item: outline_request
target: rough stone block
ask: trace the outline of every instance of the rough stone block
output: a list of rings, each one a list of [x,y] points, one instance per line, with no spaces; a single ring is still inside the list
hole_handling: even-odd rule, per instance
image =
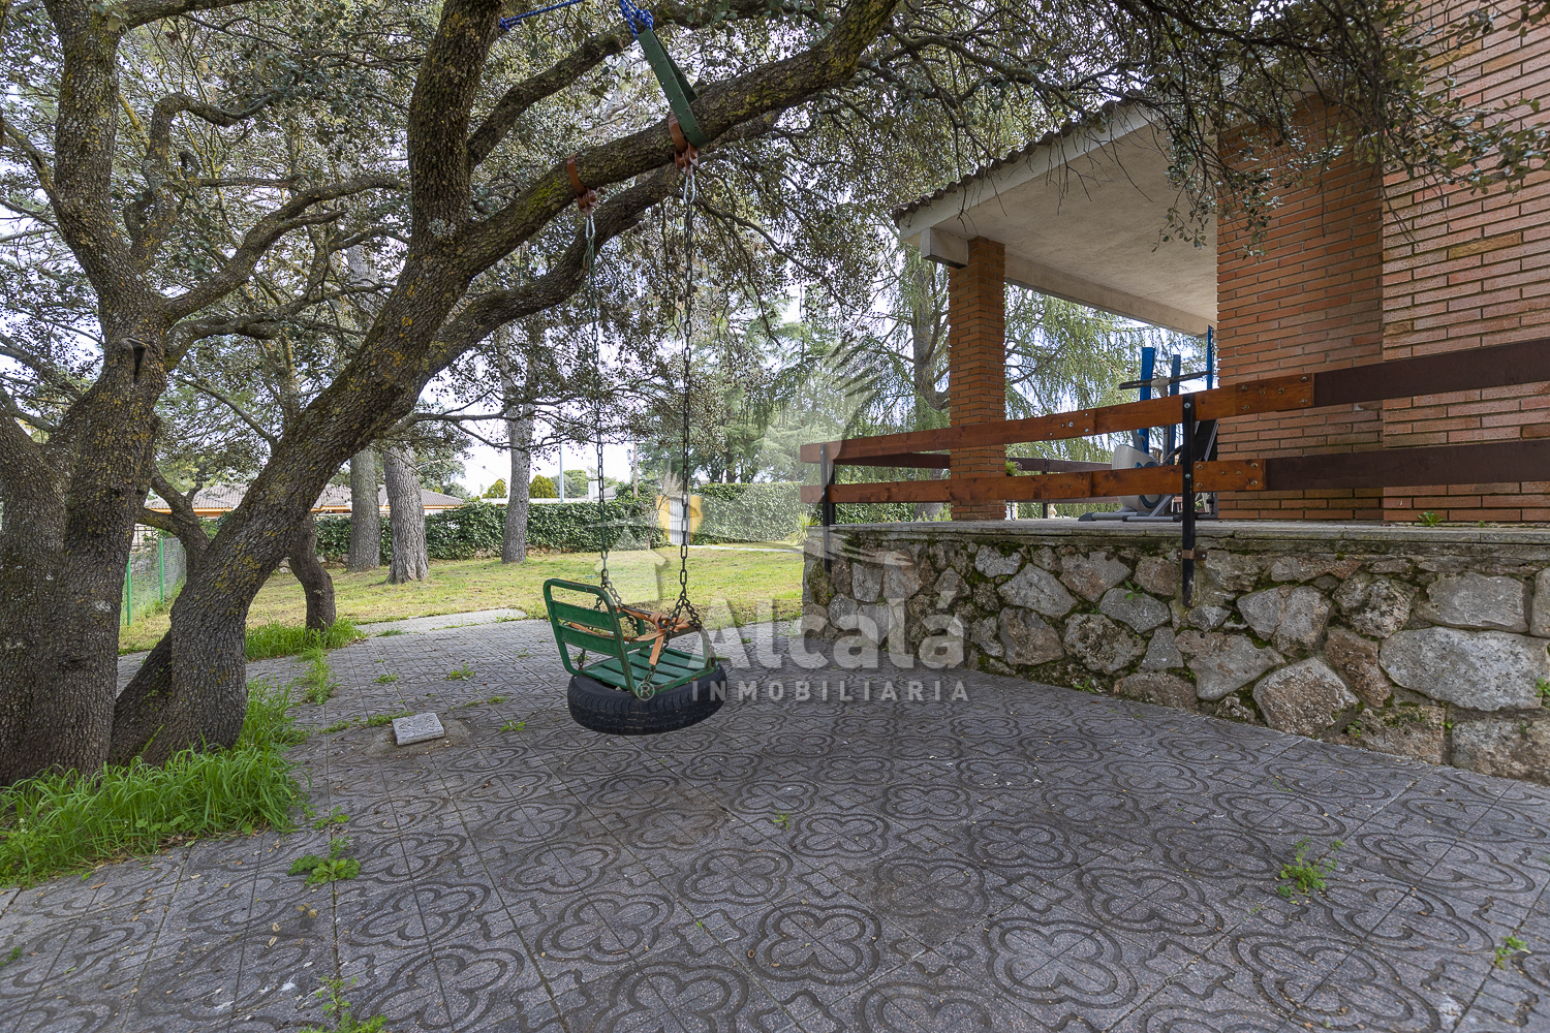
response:
[[[882,568],[872,564],[858,562],[853,564],[851,572],[852,590],[851,595],[859,602],[873,602],[882,596]]]
[[[1029,609],[1008,608],[1002,611],[999,638],[1005,649],[1005,660],[1020,665],[1037,665],[1065,656],[1059,633]]]
[[[1467,632],[1443,626],[1395,633],[1380,648],[1380,661],[1384,670],[1397,684],[1437,699],[1478,710],[1491,711],[1507,708],[1539,706],[1537,683],[1550,675],[1550,665],[1544,641],[1503,632]]]
[[[1066,649],[1088,667],[1111,675],[1129,665],[1142,651],[1141,641],[1105,616],[1094,614],[1077,614],[1067,622],[1063,641]]]
[[[1316,658],[1310,658],[1272,672],[1255,686],[1253,696],[1270,727],[1307,736],[1315,736],[1329,729],[1340,716],[1358,704],[1358,699],[1328,665]]]
[[[1199,698],[1210,701],[1218,700],[1240,688],[1282,662],[1283,657],[1273,649],[1256,647],[1246,636],[1214,632],[1185,631],[1177,636],[1177,645],[1180,651],[1191,658],[1189,668],[1196,676],[1196,687]]]
[[[999,639],[999,623],[997,617],[984,617],[972,623],[970,630],[970,641],[987,655],[994,657],[1004,656],[1005,649]]]
[[[1184,666],[1184,659],[1176,644],[1175,634],[1171,628],[1165,627],[1159,629],[1151,638],[1141,664],[1142,671],[1160,671]]]
[[[1441,576],[1428,587],[1426,599],[1419,608],[1419,616],[1430,622],[1462,628],[1520,632],[1528,631],[1528,599],[1526,586],[1513,577],[1487,577],[1472,571]]]
[[[982,574],[988,577],[1001,577],[1014,574],[1021,568],[1023,560],[1020,554],[1004,555],[994,548],[986,546],[980,549],[975,558],[975,567]]]
[[[1380,639],[1386,638],[1405,626],[1411,615],[1411,589],[1386,578],[1373,578],[1358,576],[1350,579],[1335,593],[1334,601],[1354,629],[1363,634]]]
[[[1062,617],[1076,605],[1075,600],[1052,574],[1037,566],[1029,565],[1013,578],[1000,586],[999,594],[1007,603],[1033,610],[1046,617]]]
[[[1089,556],[1077,555],[1065,557],[1062,563],[1061,581],[1068,587],[1089,601],[1096,601],[1109,589],[1123,582],[1130,574],[1130,569],[1122,562],[1113,558],[1105,551],[1098,551]]]
[[[1484,774],[1523,779],[1550,784],[1550,720],[1540,719],[1526,721],[1516,719],[1488,718],[1480,721],[1459,721],[1453,729],[1453,765]]]
[[[1115,693],[1126,698],[1179,709],[1195,710],[1197,706],[1195,686],[1184,678],[1164,673],[1138,673],[1121,679],[1115,683]]]
[[[1177,563],[1160,557],[1148,557],[1141,560],[1137,566],[1135,578],[1138,585],[1148,592],[1167,598],[1173,597],[1179,590],[1180,571]]]
[[[1392,694],[1393,686],[1382,670],[1379,660],[1379,644],[1356,634],[1348,629],[1336,627],[1329,630],[1325,645],[1325,659],[1344,679],[1366,706],[1377,709],[1384,706]]]
[[[1311,649],[1317,646],[1327,626],[1331,605],[1318,590],[1307,586],[1283,587],[1285,586],[1241,597],[1236,604],[1250,626],[1263,638],[1271,639],[1279,650]]]
[[[1144,593],[1132,592],[1122,587],[1114,587],[1105,592],[1098,608],[1104,615],[1128,625],[1137,632],[1145,632],[1166,623],[1170,620],[1171,613],[1168,605]]]
[[[917,564],[907,556],[902,554],[895,557],[895,561],[884,567],[883,574],[883,598],[895,601],[908,599],[920,590],[922,583],[921,572]]]
[[[1206,580],[1223,591],[1230,593],[1239,593],[1252,590],[1264,569],[1267,561],[1257,556],[1238,555],[1219,550],[1212,550],[1203,566],[1207,574]]]
[[[1271,567],[1271,579],[1277,582],[1304,582],[1311,581],[1326,575],[1332,575],[1343,580],[1360,568],[1362,561],[1350,559],[1337,559],[1330,557],[1284,556],[1275,558]]]
[[[395,719],[392,724],[396,744],[400,747],[426,741],[441,739],[447,734],[437,714],[433,712],[426,712]]]
[[[1341,736],[1336,741],[1387,754],[1406,757],[1434,764],[1446,764],[1446,746],[1443,708],[1435,706],[1402,706],[1379,712],[1363,713],[1358,726],[1360,733]]]
[[[934,588],[936,595],[936,609],[945,610],[967,589],[965,583],[957,571],[953,569],[947,569],[937,578]]]
[[[1535,576],[1529,633],[1539,637],[1550,637],[1550,568],[1541,571]]]

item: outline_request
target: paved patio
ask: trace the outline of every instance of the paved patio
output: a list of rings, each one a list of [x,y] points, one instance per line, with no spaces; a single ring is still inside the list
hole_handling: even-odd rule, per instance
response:
[[[1473,1031],[1550,1029],[1550,790],[1066,690],[964,672],[873,671],[873,684],[923,679],[926,702],[833,703],[833,686],[858,671],[746,672],[784,681],[782,702],[730,703],[710,723],[645,741],[602,738],[570,724],[548,625],[522,621],[377,638],[332,654],[342,691],[323,708],[301,708],[315,726],[411,706],[463,723],[468,735],[401,750],[374,742],[381,730],[356,727],[298,747],[320,816],[341,809],[363,866],[360,878],[311,891],[286,870],[302,853],[327,851],[325,831],[209,842],[0,897],[0,958],[18,944],[24,956],[0,970],[0,1029],[20,1031],[289,1030],[319,1021],[319,977],[342,974],[357,1018],[383,1014],[391,1031],[993,1030],[1284,1033],[1294,1030]],[[1317,851],[1343,840],[1327,893],[1289,901],[1277,894],[1277,875],[1303,838]],[[831,685],[831,702],[792,702],[795,678]],[[254,675],[288,676],[290,661],[254,665]],[[1535,953],[1496,955],[1510,935]],[[946,699],[961,675],[968,701]],[[446,680],[465,663],[475,677]]]

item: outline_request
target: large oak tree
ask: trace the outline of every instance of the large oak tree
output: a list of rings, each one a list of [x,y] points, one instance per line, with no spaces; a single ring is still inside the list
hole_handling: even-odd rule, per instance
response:
[[[602,199],[594,216],[602,246],[676,194],[681,180],[661,105],[576,119],[578,94],[609,97],[613,82],[641,71],[620,58],[634,41],[617,16],[573,9],[557,31],[502,37],[499,0],[446,0],[437,9],[210,0],[0,0],[11,94],[0,134],[9,209],[64,245],[96,307],[90,362],[69,374],[45,346],[7,352],[35,391],[5,390],[0,428],[0,783],[53,767],[86,771],[139,754],[156,763],[178,749],[233,743],[245,713],[244,626],[250,600],[290,549],[315,497],[343,463],[411,413],[426,384],[502,325],[565,303],[584,283],[586,243],[573,217],[566,157]],[[693,112],[709,139],[704,173],[738,185],[714,202],[800,250],[831,251],[859,231],[864,199],[895,198],[959,173],[1031,132],[1115,98],[1146,105],[1170,131],[1187,215],[1232,198],[1263,209],[1276,185],[1223,150],[1217,126],[1248,126],[1266,140],[1298,140],[1297,104],[1315,89],[1351,115],[1310,147],[1309,164],[1350,149],[1456,178],[1518,176],[1543,155],[1541,136],[1490,113],[1479,119],[1427,83],[1427,60],[1458,40],[1408,31],[1409,7],[1394,0],[1240,3],[1181,0],[882,0],[669,2],[654,7],[657,24],[703,78]],[[339,255],[390,224],[389,285],[349,360],[286,424],[248,494],[209,545],[171,612],[171,628],[124,692],[115,698],[119,591],[133,526],[152,478],[158,401],[181,362],[196,348],[224,346],[280,308],[288,317],[340,290]],[[377,143],[376,158],[293,175],[288,165],[211,172],[199,149],[173,145],[189,125],[234,152],[266,133],[276,153],[344,136]],[[218,35],[226,49],[184,55],[196,88],[132,103],[152,55]],[[293,302],[256,302],[255,277],[296,239],[309,240],[315,270]],[[494,275],[518,248],[533,253],[517,277]],[[349,107],[336,85],[347,79],[374,99]],[[72,375],[86,384],[68,396],[45,386]],[[353,17],[355,37],[331,32]],[[403,31],[374,31],[372,17]]]

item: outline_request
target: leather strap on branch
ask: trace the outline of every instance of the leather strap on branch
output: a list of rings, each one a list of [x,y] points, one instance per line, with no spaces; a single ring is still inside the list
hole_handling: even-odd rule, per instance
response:
[[[680,123],[675,115],[670,113],[668,117],[668,128],[673,141],[675,152],[674,162],[680,172],[687,173],[698,164],[698,148],[686,136]]]
[[[576,195],[578,207],[583,215],[590,215],[597,201],[596,191],[585,186],[580,178],[575,155],[567,160],[567,173]]]

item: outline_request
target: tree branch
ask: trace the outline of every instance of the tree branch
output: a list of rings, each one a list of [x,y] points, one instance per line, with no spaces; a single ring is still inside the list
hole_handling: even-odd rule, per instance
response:
[[[306,212],[313,205],[373,189],[384,189],[397,185],[397,180],[389,176],[375,175],[356,178],[342,183],[300,191],[287,202],[249,229],[242,242],[222,267],[203,283],[166,302],[165,310],[171,322],[181,319],[213,303],[245,282],[264,253],[285,234],[296,228],[330,222],[340,217],[343,213],[330,211],[314,213]]]

